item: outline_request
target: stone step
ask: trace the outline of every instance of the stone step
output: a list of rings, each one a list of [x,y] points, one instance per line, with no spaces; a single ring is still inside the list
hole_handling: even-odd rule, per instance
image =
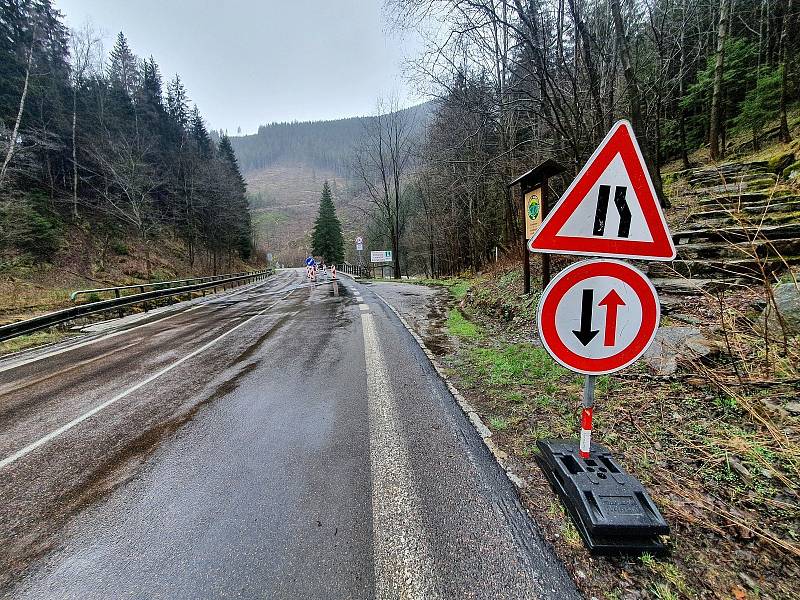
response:
[[[700,207],[735,207],[747,205],[791,201],[799,197],[788,190],[782,189],[778,189],[773,191],[754,191],[744,192],[740,194],[720,195],[710,195],[698,198],[696,204]]]
[[[680,232],[689,232],[708,229],[740,229],[745,228],[749,230],[756,230],[759,226],[763,227],[779,225],[787,225],[798,223],[797,213],[769,213],[765,215],[755,214],[735,213],[731,215],[699,219],[695,221],[691,218],[684,222],[680,228]]]
[[[766,192],[770,191],[777,185],[777,177],[770,174],[760,174],[762,175],[744,180],[737,179],[733,180],[717,180],[695,184],[684,192],[688,195],[698,196],[705,195],[729,195],[742,193],[749,190],[754,191],[764,190]]]
[[[667,263],[652,263],[648,270],[649,277],[663,278],[675,277],[676,273],[685,277],[707,279],[731,281],[756,281],[762,278],[758,260],[750,258],[732,260],[684,260],[680,259]],[[769,258],[764,261],[764,268],[768,276],[785,270],[786,264],[793,265],[800,264],[800,255],[780,258]]]
[[[659,277],[650,279],[658,293],[666,295],[689,296],[695,296],[705,294],[726,287],[726,282],[722,280],[703,279],[697,278],[693,279],[681,277]]]
[[[719,177],[720,175],[729,176],[744,173],[765,173],[769,172],[769,166],[768,161],[751,161],[747,162],[737,162],[721,164],[703,168],[697,168],[679,172],[675,175],[691,178],[695,178],[710,177],[714,176]]]
[[[771,219],[775,222],[789,222],[793,220],[800,221],[800,198],[792,197],[788,202],[781,199],[771,203],[764,202],[756,204],[745,204],[733,207],[716,207],[692,213],[687,217],[687,222],[694,223],[712,219],[735,222],[736,218],[747,219],[760,218]]]
[[[775,240],[782,239],[790,239],[800,237],[800,223],[793,222],[779,225],[769,225],[758,228],[726,227],[711,227],[691,229],[687,229],[673,234],[673,239],[676,246],[691,243],[697,243],[705,241],[724,241],[739,242],[754,238]]]
[[[749,258],[753,258],[753,253],[757,256],[763,258],[800,255],[800,238],[790,238],[773,240],[759,239],[752,242],[708,242],[684,244],[677,247],[677,257],[682,260],[734,260]]]

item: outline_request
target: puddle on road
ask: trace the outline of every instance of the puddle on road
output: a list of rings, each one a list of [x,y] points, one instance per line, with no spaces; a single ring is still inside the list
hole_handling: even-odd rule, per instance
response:
[[[329,291],[329,295],[333,297],[352,297],[351,292],[347,286],[343,285],[339,285],[338,281],[332,281],[331,286]]]

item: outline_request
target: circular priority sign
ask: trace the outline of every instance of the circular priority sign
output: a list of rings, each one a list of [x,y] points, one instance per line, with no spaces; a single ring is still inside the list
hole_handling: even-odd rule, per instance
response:
[[[583,374],[596,375],[611,373],[629,366],[645,352],[653,340],[659,323],[660,307],[656,290],[646,276],[628,264],[613,260],[586,260],[572,265],[557,275],[543,292],[538,311],[538,329],[543,345],[556,361],[569,369]]]

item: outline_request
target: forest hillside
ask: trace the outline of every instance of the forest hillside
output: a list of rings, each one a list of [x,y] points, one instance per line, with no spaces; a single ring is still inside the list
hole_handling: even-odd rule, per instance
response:
[[[249,209],[243,180],[229,139],[209,131],[197,106],[193,105],[178,74],[165,83],[155,58],[135,56],[123,31],[118,33],[108,54],[102,50],[101,36],[89,27],[69,32],[59,11],[46,1],[0,3],[0,216],[0,321],[10,321],[64,305],[70,289],[124,284],[245,269],[254,258]]]
[[[352,153],[375,120],[376,116],[355,116],[349,118],[330,120],[273,123],[261,126],[256,134],[230,137],[242,170],[247,173],[278,164],[299,164],[335,172],[342,176],[347,176],[352,173]],[[413,123],[414,134],[422,134],[430,119],[434,108],[433,102],[426,102],[399,111]]]
[[[260,127],[257,134],[230,138],[247,183],[256,245],[273,254],[276,260],[288,265],[300,264],[310,250],[310,233],[317,210],[324,181],[328,181],[343,227],[347,251],[352,252],[353,238],[366,232],[368,200],[364,194],[363,183],[355,169],[356,155],[380,120],[376,115],[326,121],[274,123]],[[433,101],[397,111],[397,115],[410,125],[408,135],[417,141],[423,138],[435,108]]]

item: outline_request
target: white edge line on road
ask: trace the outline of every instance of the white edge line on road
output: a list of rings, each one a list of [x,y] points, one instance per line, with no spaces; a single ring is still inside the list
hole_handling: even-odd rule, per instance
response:
[[[404,327],[412,336],[428,358],[438,375],[444,382],[457,403],[495,459],[515,486],[521,489],[527,486],[525,481],[514,472],[507,464],[507,454],[498,448],[492,440],[492,432],[483,422],[477,412],[450,381],[444,369],[416,331],[412,329],[396,308],[389,303],[385,298],[378,293],[373,291],[374,295],[395,315]]]
[[[177,367],[211,347],[229,335],[264,313],[276,304],[290,295],[294,291],[290,292],[245,320],[178,360],[110,399],[104,402],[32,443],[24,447],[0,462],[0,469],[13,463],[43,445],[54,439],[113,404]]]
[[[372,488],[373,559],[375,582],[375,597],[380,599],[399,598],[410,600],[430,600],[438,598],[434,568],[427,537],[419,511],[420,503],[413,486],[408,449],[398,430],[398,416],[388,368],[382,352],[372,313],[362,313],[361,318],[366,369],[370,465]]]
[[[224,294],[220,296],[213,295],[208,297],[204,297],[197,305],[182,309],[178,307],[174,312],[163,317],[158,318],[152,321],[114,332],[103,336],[78,343],[15,363],[0,367],[0,373],[19,368],[29,364],[87,346],[96,343],[107,340],[126,333],[161,322],[211,304],[213,300],[217,300],[230,297],[248,291],[252,291],[266,284],[268,280],[246,289],[239,290],[233,294]]]

